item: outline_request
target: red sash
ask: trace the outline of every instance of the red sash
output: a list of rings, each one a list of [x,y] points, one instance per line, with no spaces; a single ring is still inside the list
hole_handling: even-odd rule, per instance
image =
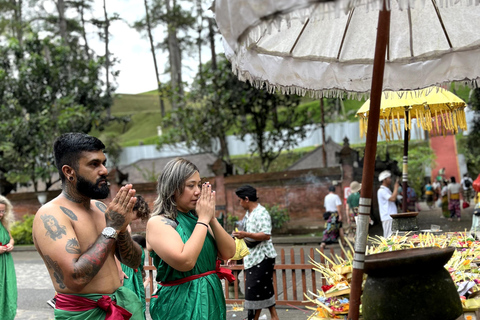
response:
[[[158,283],[163,286],[174,286],[182,284],[208,275],[216,273],[220,279],[225,279],[230,282],[232,282],[235,280],[235,276],[233,275],[231,270],[221,267],[220,268],[221,260],[217,260],[216,263],[216,269],[211,271],[205,272],[200,274],[192,275],[181,279],[170,281],[162,282]]]
[[[109,297],[111,296],[104,295],[98,300],[96,301],[83,297],[70,294],[64,294],[58,293],[56,296],[56,301],[55,308],[60,310],[77,312],[86,311],[94,309],[98,307],[107,312],[105,320],[127,320],[131,318],[132,314],[125,309],[118,305]]]

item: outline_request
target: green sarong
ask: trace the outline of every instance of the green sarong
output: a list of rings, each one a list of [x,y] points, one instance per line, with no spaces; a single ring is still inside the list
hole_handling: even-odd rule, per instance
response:
[[[2,320],[13,320],[15,317],[17,309],[17,287],[16,276],[13,259],[10,252],[6,252],[0,255],[0,314]],[[8,244],[10,240],[9,233],[0,222],[0,242],[4,245]]]
[[[142,303],[143,307],[143,312],[144,316],[143,319],[146,319],[145,316],[146,309],[145,290],[143,283],[142,272],[144,265],[145,253],[142,247],[142,252],[141,265],[135,270],[127,266],[122,263],[121,266],[123,271],[129,279],[125,278],[123,286],[129,289],[135,293],[138,297]]]
[[[156,292],[152,297],[150,304],[150,314],[153,320],[183,320],[187,319],[200,320],[219,320],[226,319],[226,305],[221,282],[217,274],[209,274],[209,275],[178,285],[170,286],[163,286],[159,284]],[[189,276],[205,273],[216,269],[217,249],[214,238],[208,232],[203,247],[194,268],[187,272],[181,272],[172,268],[166,263],[153,251],[150,253],[153,258],[153,262],[157,269],[157,282],[164,282],[182,279]],[[177,217],[178,225],[176,229],[184,243],[189,239],[196,225],[197,217],[189,213],[187,214],[179,212]]]
[[[124,287],[120,287],[112,294],[72,294],[72,296],[84,297],[85,298],[96,301],[104,296],[108,296],[120,306],[129,311],[132,315],[130,320],[143,320],[142,310],[142,306],[137,296],[131,290]],[[106,313],[107,312],[98,307],[93,309],[85,311],[68,311],[57,309],[54,310],[55,320],[96,320],[105,319]]]

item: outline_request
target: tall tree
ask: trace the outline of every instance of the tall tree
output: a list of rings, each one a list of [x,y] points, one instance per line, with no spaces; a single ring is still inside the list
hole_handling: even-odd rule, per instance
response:
[[[102,114],[108,102],[102,90],[101,69],[104,63],[102,58],[88,59],[82,47],[65,46],[62,39],[53,40],[49,38],[41,39],[37,34],[33,33],[25,37],[24,46],[20,48],[17,41],[13,40],[0,46],[0,109],[2,116],[0,123],[0,164],[8,164],[8,172],[4,174],[11,183],[22,182],[31,182],[37,192],[39,181],[43,181],[47,190],[56,181],[52,181],[53,163],[51,149],[54,138],[60,134],[69,131],[88,132],[95,127],[100,127],[105,123]]]
[[[144,0],[145,16],[145,20],[141,20],[134,23],[134,28],[139,32],[146,30],[149,41],[150,47],[151,52],[154,65],[154,69],[157,83],[157,88],[159,99],[161,114],[163,118],[165,115],[165,106],[164,104],[162,82],[161,84],[158,65],[156,57],[156,53],[152,29],[152,23],[150,17],[150,11],[148,1]]]
[[[195,18],[192,13],[192,10],[189,10],[192,5],[189,1],[181,1],[180,3],[175,0],[153,0],[151,6],[148,6],[150,23],[149,23],[151,32],[157,28],[163,28],[166,32],[166,37],[154,46],[168,52],[168,60],[167,69],[170,74],[170,99],[173,108],[177,108],[183,99],[184,94],[182,68],[182,56],[183,52],[190,49],[194,44],[191,40],[190,32],[195,24]],[[143,26],[147,25],[145,17],[135,23],[135,26]]]
[[[181,110],[175,110],[162,122],[162,127],[166,129],[160,140],[159,144],[184,142],[189,147],[196,147],[203,151],[215,152],[222,159],[229,161],[229,156],[227,142],[227,134],[235,133],[243,139],[248,135],[252,136],[254,141],[250,146],[250,153],[259,155],[262,163],[262,171],[267,172],[271,164],[280,154],[283,150],[287,150],[295,146],[299,139],[305,138],[306,132],[304,126],[312,122],[308,108],[297,108],[301,98],[294,96],[287,96],[269,93],[264,90],[258,90],[245,83],[239,81],[231,71],[231,65],[224,58],[218,61],[218,70],[212,70],[211,62],[205,65],[202,72],[205,85],[203,90],[198,77],[193,85],[185,107]],[[177,119],[181,119],[182,125],[179,130]],[[212,144],[212,140],[219,145]]]
[[[474,118],[472,127],[467,138],[467,151],[465,155],[467,162],[468,171],[474,173],[474,178],[480,171],[480,146],[478,142],[480,138],[480,117],[478,116],[480,113],[480,88],[476,88],[471,90],[470,97],[470,101],[469,105],[474,111],[476,116]]]

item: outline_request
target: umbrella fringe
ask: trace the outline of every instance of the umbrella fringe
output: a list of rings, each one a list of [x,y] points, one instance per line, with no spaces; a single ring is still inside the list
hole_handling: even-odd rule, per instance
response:
[[[432,111],[427,105],[423,109],[415,108],[410,109],[408,115],[408,123],[403,119],[403,129],[407,131],[414,129],[419,137],[422,131],[427,131],[433,134],[445,136],[449,132],[457,133],[461,130],[467,130],[467,124],[466,115],[464,107],[458,109],[454,109],[450,111],[440,111],[436,109]],[[389,115],[384,115],[380,120],[378,131],[379,137],[388,141],[394,140],[395,134],[400,141],[403,136],[401,115],[404,119],[407,117],[405,109],[402,116],[400,111],[396,112],[390,111]],[[360,115],[359,125],[361,139],[365,137],[368,129],[368,116]],[[418,126],[412,125],[412,113],[414,113],[414,117]]]

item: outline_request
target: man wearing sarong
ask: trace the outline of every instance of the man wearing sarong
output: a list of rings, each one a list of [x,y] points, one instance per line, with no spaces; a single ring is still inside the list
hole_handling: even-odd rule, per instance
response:
[[[108,206],[102,202],[91,199],[105,199],[110,195],[107,178],[106,159],[103,151],[106,147],[99,139],[80,133],[68,133],[58,137],[54,144],[55,163],[62,182],[62,193],[39,209],[33,222],[33,239],[37,250],[44,261],[56,292],[55,319],[68,319],[72,320],[97,319],[142,319],[142,305],[138,298],[132,291],[121,286],[114,254],[122,263],[136,269],[141,263],[141,249],[131,238],[126,229],[132,218],[132,210],[136,200],[132,185],[123,186]]]
[[[245,278],[245,302],[244,306],[248,311],[248,320],[258,320],[262,309],[268,308],[271,315],[271,319],[275,320],[279,319],[276,311],[273,281],[273,275],[276,253],[271,240],[271,231],[272,227],[271,218],[267,210],[263,206],[258,203],[257,190],[250,185],[245,185],[238,188],[235,192],[238,198],[239,204],[247,211],[244,217],[243,222],[244,231],[237,231],[232,233],[233,236],[246,241],[251,253],[244,258]]]
[[[449,183],[447,188],[448,192],[448,208],[450,212],[450,213],[449,221],[453,221],[452,220],[455,216],[459,222],[461,219],[460,198],[461,184],[457,183],[455,177],[452,176],[450,179],[450,183]]]

